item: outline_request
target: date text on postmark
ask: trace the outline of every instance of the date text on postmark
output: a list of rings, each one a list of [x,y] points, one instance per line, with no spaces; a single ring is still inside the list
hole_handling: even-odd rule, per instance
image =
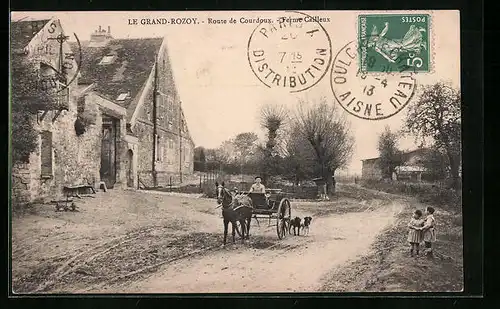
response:
[[[358,53],[355,42],[350,42],[342,48],[336,56],[332,64],[331,77],[330,81],[333,94],[341,106],[350,114],[363,119],[370,120],[380,120],[388,118],[396,114],[406,106],[414,94],[416,84],[414,76],[415,74],[411,71],[392,73],[388,73],[382,76],[373,76],[365,73],[360,70],[357,65]]]
[[[318,83],[326,74],[330,65],[332,57],[330,37],[321,24],[314,18],[302,13],[294,12],[288,12],[281,17],[271,23],[262,23],[257,26],[249,38],[247,52],[249,64],[253,72],[260,81],[269,88],[281,88],[293,92],[299,92],[310,88]]]
[[[359,56],[359,65],[362,72],[390,72],[399,71],[398,66],[404,65],[409,67],[415,72],[429,72],[431,64],[430,39],[430,15],[426,14],[367,14],[369,15],[358,15],[358,43],[360,51]],[[401,63],[400,59],[404,59],[405,63]]]

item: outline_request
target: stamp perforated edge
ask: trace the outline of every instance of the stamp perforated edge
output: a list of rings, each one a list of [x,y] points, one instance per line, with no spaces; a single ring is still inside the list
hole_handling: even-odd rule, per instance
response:
[[[359,40],[360,35],[359,30],[359,17],[362,15],[387,15],[418,14],[420,15],[425,14],[429,16],[428,27],[430,33],[429,37],[429,70],[420,72],[413,72],[413,74],[418,75],[426,74],[427,75],[435,73],[435,33],[433,27],[434,20],[434,16],[433,11],[421,10],[389,11],[371,11],[361,12],[357,14],[356,19],[355,25],[356,29],[356,39],[355,41],[357,50],[360,51]],[[382,76],[393,75],[399,72],[377,72],[369,71],[363,73],[372,76]],[[359,58],[357,62],[358,69],[361,69]]]

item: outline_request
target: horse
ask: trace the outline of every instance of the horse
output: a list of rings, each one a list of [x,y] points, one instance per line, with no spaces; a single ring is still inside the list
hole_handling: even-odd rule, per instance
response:
[[[235,241],[235,232],[237,231],[243,243],[244,243],[245,238],[249,238],[250,223],[252,215],[253,208],[251,204],[250,198],[246,197],[247,199],[242,198],[240,201],[232,196],[228,189],[224,187],[224,182],[220,185],[216,181],[216,189],[217,203],[222,206],[222,211],[224,227],[224,245],[226,244],[229,221],[232,225],[232,234],[233,244]],[[241,234],[236,226],[237,222],[240,222],[241,228]]]

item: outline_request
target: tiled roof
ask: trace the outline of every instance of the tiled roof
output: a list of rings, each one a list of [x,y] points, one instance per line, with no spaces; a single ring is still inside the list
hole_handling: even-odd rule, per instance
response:
[[[42,20],[12,21],[10,25],[10,29],[11,49],[21,49],[27,46],[32,39],[51,19],[44,19]]]
[[[148,78],[154,65],[157,54],[161,46],[163,38],[143,38],[141,39],[113,39],[105,47],[90,47],[88,42],[81,42],[82,50],[82,60],[80,70],[81,77],[79,79],[79,84],[85,84],[96,83],[94,91],[113,102],[127,108],[141,90]],[[99,64],[105,56],[114,55],[109,64]],[[120,94],[129,92],[128,98],[123,101],[116,100]],[[71,44],[77,58],[79,58],[78,45],[73,42]]]
[[[415,155],[423,155],[428,154],[431,150],[427,148],[418,148],[410,151],[406,151],[403,153],[403,157],[404,155],[406,159],[408,159]],[[379,159],[379,157],[374,157],[376,158],[369,158],[360,160],[363,161],[367,161],[369,162],[374,161]]]

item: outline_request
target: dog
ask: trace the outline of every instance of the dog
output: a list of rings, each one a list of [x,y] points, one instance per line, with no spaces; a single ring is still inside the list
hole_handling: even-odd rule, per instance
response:
[[[291,234],[291,231],[293,227],[293,232],[294,236],[300,235],[301,218],[297,217],[296,217],[290,221],[289,230],[289,234]]]
[[[303,234],[304,235],[308,235],[309,233],[309,228],[311,224],[312,218],[313,217],[307,216],[309,217],[305,217],[303,222],[302,223],[300,227],[301,227]]]

